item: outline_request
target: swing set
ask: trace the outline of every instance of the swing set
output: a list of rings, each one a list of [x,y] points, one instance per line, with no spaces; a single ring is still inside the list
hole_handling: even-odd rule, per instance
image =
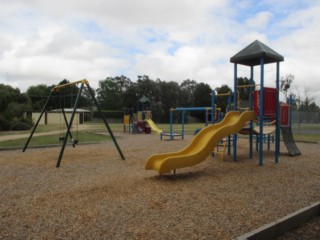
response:
[[[63,107],[61,107],[61,111],[63,116],[66,127],[66,131],[64,137],[62,134],[59,138],[60,141],[63,141],[61,149],[56,166],[59,169],[60,165],[64,151],[66,145],[69,137],[70,137],[73,147],[78,143],[78,139],[74,139],[71,132],[71,128],[74,120],[75,115],[82,91],[85,85],[89,91],[91,97],[99,112],[108,131],[115,145],[122,160],[126,160],[118,144],[108,123],[106,118],[101,110],[100,106],[95,98],[94,93],[90,86],[88,81],[85,79],[79,81],[68,83],[56,86],[52,89],[50,94],[46,101],[46,102],[38,119],[22,151],[25,152],[40,121],[42,116],[46,110],[48,104],[54,93],[58,93],[61,89],[75,85],[81,84],[74,104],[72,114],[70,118],[69,123],[68,121]]]

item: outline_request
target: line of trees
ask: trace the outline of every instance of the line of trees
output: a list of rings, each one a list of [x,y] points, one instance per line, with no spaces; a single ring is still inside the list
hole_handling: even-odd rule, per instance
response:
[[[97,98],[103,109],[114,110],[122,109],[124,107],[128,108],[135,107],[138,101],[142,96],[146,96],[151,101],[153,118],[160,122],[169,122],[170,108],[183,107],[211,107],[211,94],[213,90],[207,83],[198,83],[197,81],[188,79],[179,84],[173,81],[161,81],[160,79],[152,80],[146,75],[138,76],[138,80],[134,82],[125,76],[113,77],[109,77],[99,82],[99,87],[97,90]],[[228,103],[227,97],[217,97],[215,102],[224,112]],[[214,89],[217,93],[228,93],[233,91],[226,85],[222,85],[221,87]],[[240,98],[248,100],[249,96],[249,92],[244,89],[240,89]],[[204,120],[205,116],[203,111],[189,113],[193,116]],[[249,80],[246,78],[239,78],[238,81],[239,85],[245,85],[249,84]]]
[[[214,89],[217,94],[231,92],[233,97],[233,92],[229,86],[225,85],[213,89],[207,84],[188,79],[183,81],[181,84],[173,81],[163,81],[159,79],[154,80],[145,75],[140,75],[135,82],[125,76],[108,77],[99,81],[98,89],[95,90],[96,97],[102,109],[107,110],[120,110],[135,107],[142,96],[146,96],[151,102],[153,117],[157,122],[169,122],[170,108],[183,107],[207,107],[211,106],[211,94]],[[21,130],[28,129],[32,126],[32,122],[24,113],[30,111],[41,111],[54,85],[49,86],[42,84],[29,87],[26,93],[21,93],[18,88],[13,88],[9,85],[0,84],[0,130]],[[63,108],[73,108],[79,88],[75,85],[71,85],[54,94],[47,107],[48,110]],[[311,111],[319,111],[319,107],[315,103],[315,98],[310,95],[310,88],[305,88],[304,95],[298,93],[293,95],[293,104],[296,110]],[[281,91],[284,95],[287,102],[288,100],[291,86],[295,77],[290,74],[285,77],[281,78]],[[81,96],[78,107],[87,109],[94,110],[92,100],[86,88]],[[224,112],[227,107],[228,101],[227,97],[216,97],[215,102],[220,109]],[[242,103],[248,101],[249,97],[249,88],[239,88],[239,96]],[[239,86],[249,84],[249,79],[240,77],[237,82]],[[204,120],[204,112],[190,112],[193,116]],[[69,83],[65,78],[58,85]]]
[[[159,79],[153,80],[146,75],[140,75],[135,82],[125,76],[108,77],[99,81],[99,87],[95,91],[97,99],[102,109],[110,111],[122,110],[124,108],[136,108],[139,99],[144,95],[150,100],[154,119],[159,122],[169,122],[170,108],[183,107],[207,107],[211,106],[211,94],[213,90],[207,83],[198,83],[197,81],[188,79],[179,84],[173,81],[163,81]],[[59,92],[54,94],[51,101],[47,104],[47,109],[68,108],[73,107],[79,88],[75,85],[63,89]],[[29,87],[26,94],[31,100],[33,111],[39,111],[42,109],[49,94],[54,85],[50,86],[42,84]],[[93,105],[89,94],[85,91],[82,95],[78,107],[83,108],[90,109]],[[215,102],[224,112],[228,103],[227,97],[217,97]],[[227,85],[224,85],[214,90],[218,93],[227,93],[232,91]],[[240,99],[249,99],[249,92],[245,89],[240,89]],[[193,116],[204,120],[205,112],[191,112]],[[249,84],[248,78],[238,78],[239,85],[244,85]],[[58,85],[69,83],[69,80],[63,80]]]

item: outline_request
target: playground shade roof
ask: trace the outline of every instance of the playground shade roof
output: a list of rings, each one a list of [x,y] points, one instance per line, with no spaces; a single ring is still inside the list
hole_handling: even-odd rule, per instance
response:
[[[150,100],[145,96],[144,96],[140,98],[139,101],[141,103],[150,103]]]
[[[230,58],[230,62],[244,65],[249,66],[253,66],[260,65],[260,61],[262,57],[263,58],[265,64],[284,61],[284,57],[266,45],[261,42],[257,40],[256,40],[250,44],[242,50]]]

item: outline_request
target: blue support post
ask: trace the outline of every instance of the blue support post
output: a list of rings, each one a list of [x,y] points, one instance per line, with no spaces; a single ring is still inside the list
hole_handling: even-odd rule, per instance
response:
[[[173,134],[172,136],[173,132],[173,125],[172,127],[173,121],[173,115],[172,117],[173,113],[172,114],[173,110],[171,108],[170,113],[170,140],[174,139],[173,138]]]
[[[183,109],[182,114],[182,141],[184,138],[184,131],[185,117],[185,112]]]
[[[289,104],[289,125],[291,129],[292,127],[292,107],[293,99],[291,94],[290,93]]]
[[[275,150],[275,163],[278,163],[279,161],[278,156],[279,158],[280,146],[280,106],[279,93],[280,89],[279,85],[280,79],[280,64],[281,63],[277,62],[276,76],[276,80],[277,98],[277,106],[276,127],[276,133]]]
[[[238,110],[237,109],[237,65],[235,62],[234,67],[234,100],[233,98],[234,102],[234,111]],[[233,137],[233,160],[236,161],[237,159],[237,134],[234,134]]]
[[[213,89],[212,93],[211,97],[212,95],[211,104],[212,104],[211,109],[211,122],[213,125],[214,121],[214,116],[215,108],[214,110],[215,98],[215,92]]]
[[[254,66],[251,66],[250,77],[249,97],[250,109],[251,110],[253,110],[253,89],[254,79],[253,81],[254,73]],[[252,159],[253,157],[253,121],[250,121],[250,132],[249,139],[250,145],[249,154],[249,158]]]
[[[228,136],[228,155],[232,154],[231,153],[231,138],[232,137]],[[230,95],[228,97],[228,109],[226,110],[231,111],[231,92]]]
[[[259,165],[262,166],[263,164],[263,133],[263,126],[264,102],[264,61],[263,57],[261,57],[260,62],[261,67],[260,78],[260,87],[259,106],[259,125],[260,129],[259,140]]]

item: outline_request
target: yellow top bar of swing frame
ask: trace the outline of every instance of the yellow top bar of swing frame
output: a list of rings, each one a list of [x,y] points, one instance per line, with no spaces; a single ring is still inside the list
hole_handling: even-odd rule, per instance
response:
[[[88,80],[84,79],[82,80],[77,81],[64,84],[55,86],[52,90],[53,92],[57,92],[61,89],[69,86],[75,85],[81,83],[89,84]]]

